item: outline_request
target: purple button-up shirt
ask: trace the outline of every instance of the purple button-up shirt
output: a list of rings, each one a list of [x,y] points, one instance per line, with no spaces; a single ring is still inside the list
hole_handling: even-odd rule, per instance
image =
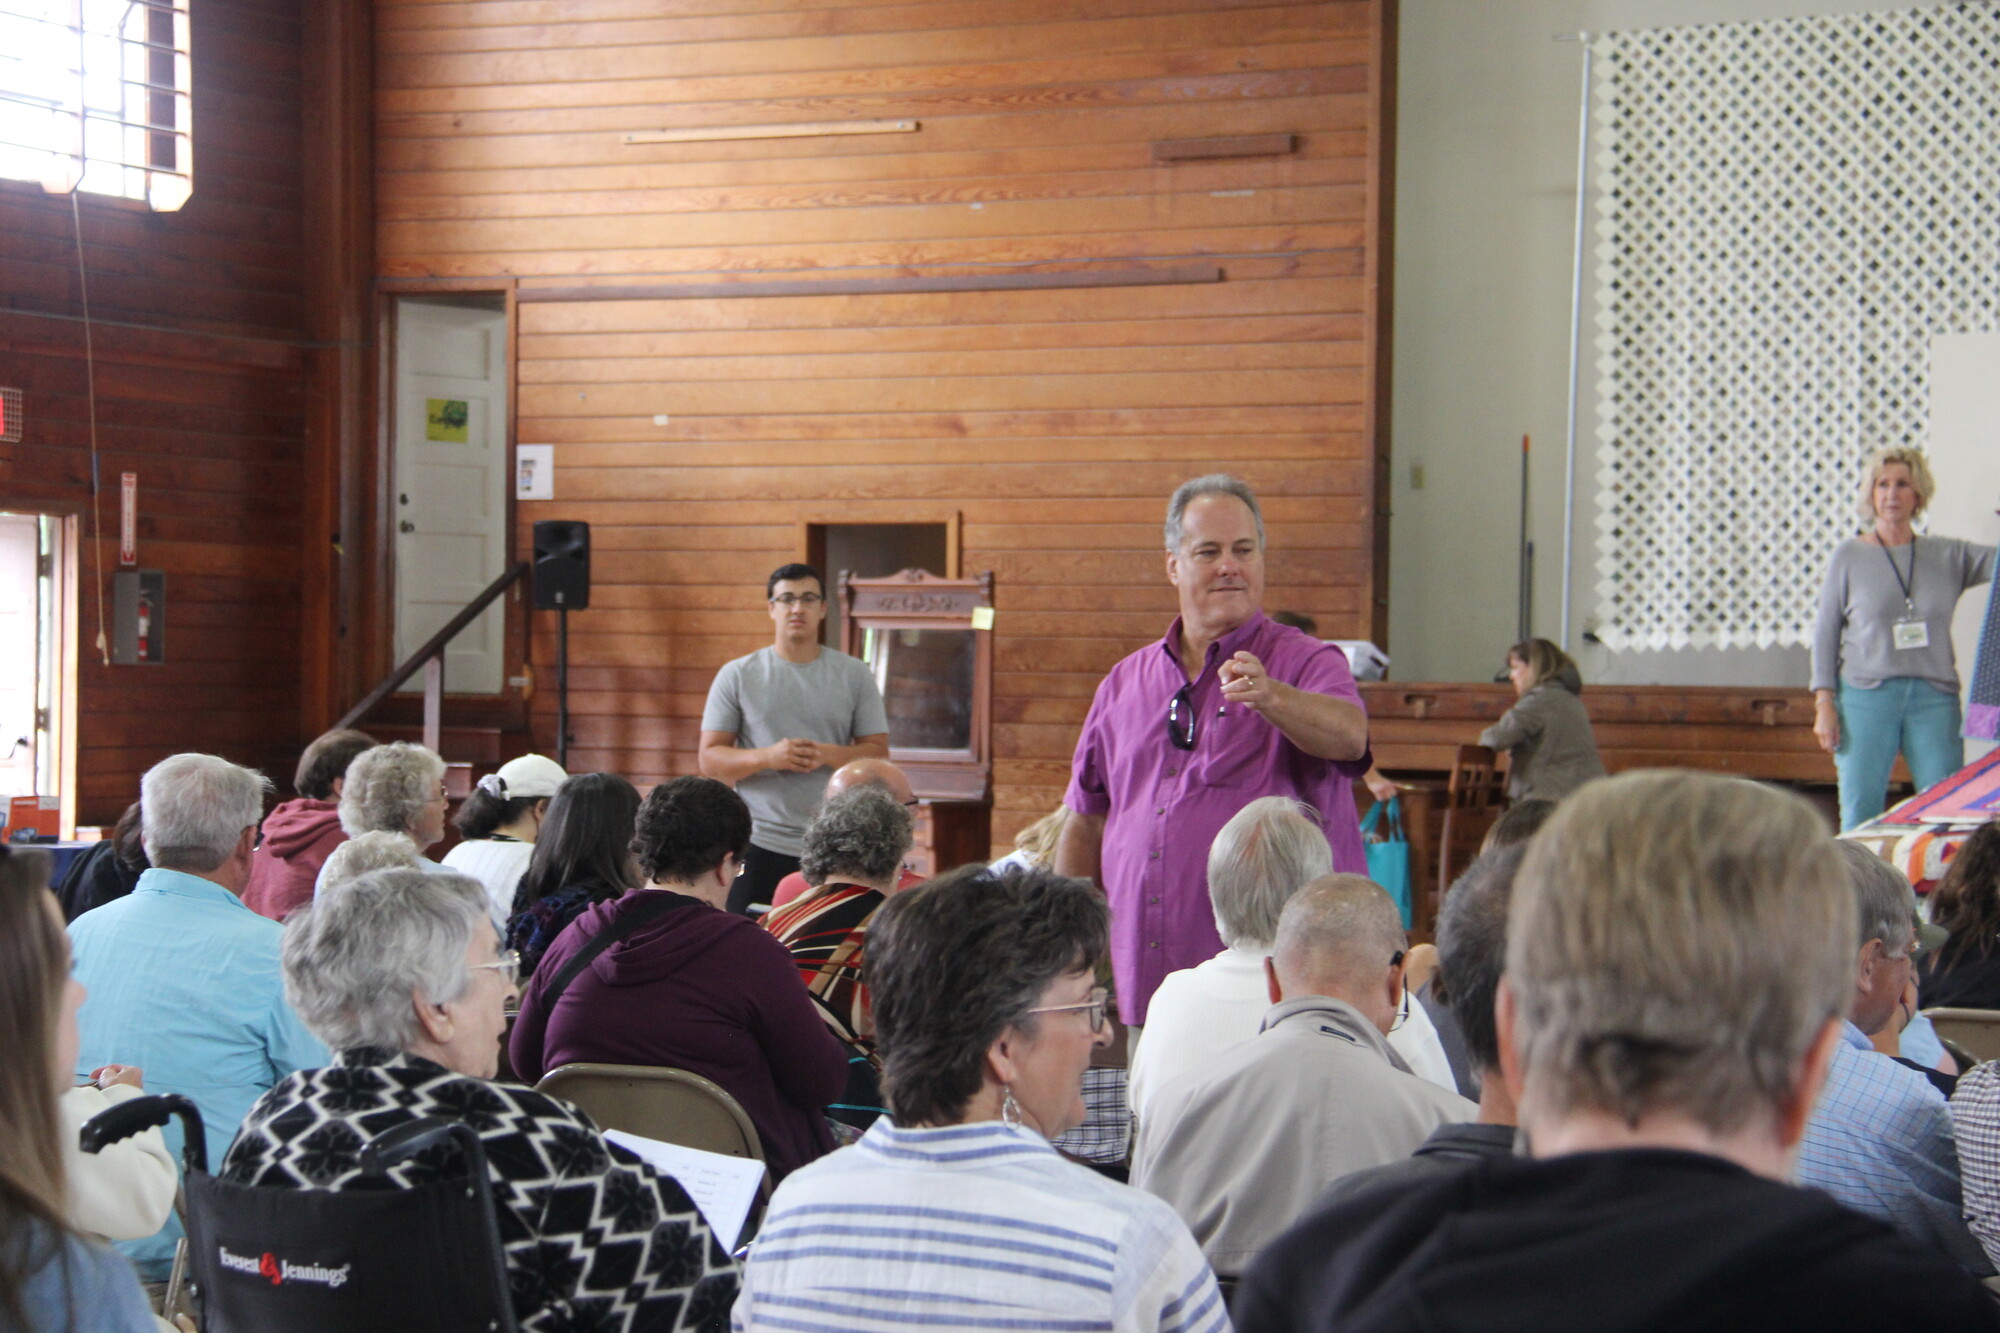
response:
[[[1273,795],[1295,798],[1318,811],[1331,846],[1334,870],[1365,874],[1366,862],[1350,782],[1368,769],[1368,757],[1342,763],[1312,756],[1293,744],[1271,723],[1241,704],[1223,705],[1216,667],[1240,650],[1256,655],[1272,679],[1362,706],[1343,651],[1259,614],[1210,646],[1194,691],[1195,747],[1184,752],[1170,744],[1165,723],[1169,702],[1188,682],[1180,664],[1181,621],[1177,617],[1164,638],[1119,662],[1099,686],[1076,749],[1066,803],[1072,811],[1105,817],[1100,877],[1110,903],[1111,948],[1120,1017],[1127,1024],[1143,1024],[1152,995],[1167,973],[1204,962],[1222,949],[1206,885],[1209,848],[1222,826],[1252,800]]]

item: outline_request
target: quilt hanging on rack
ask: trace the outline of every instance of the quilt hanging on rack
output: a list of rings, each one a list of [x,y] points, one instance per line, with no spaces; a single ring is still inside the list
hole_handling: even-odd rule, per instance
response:
[[[1586,623],[1613,650],[1789,646],[1809,643],[1817,588],[1834,544],[1853,532],[1858,463],[1872,447],[1925,441],[1929,344],[1933,334],[2000,329],[2000,9],[1966,5],[1606,34],[1594,39],[1592,301],[1596,500],[1595,604]]]

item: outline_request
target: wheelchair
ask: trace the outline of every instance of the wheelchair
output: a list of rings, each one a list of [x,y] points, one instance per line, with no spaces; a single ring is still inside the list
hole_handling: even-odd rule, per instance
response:
[[[209,1173],[203,1122],[193,1101],[178,1095],[152,1095],[127,1100],[99,1114],[82,1127],[80,1145],[88,1153],[179,1116],[184,1128],[182,1210],[195,1310],[203,1333],[489,1333],[518,1333],[481,1140],[464,1124],[426,1116],[397,1126],[369,1141],[361,1150],[362,1181],[340,1191],[258,1187],[227,1182]],[[448,1144],[457,1146],[463,1175],[405,1188],[392,1183],[387,1172],[395,1163]]]

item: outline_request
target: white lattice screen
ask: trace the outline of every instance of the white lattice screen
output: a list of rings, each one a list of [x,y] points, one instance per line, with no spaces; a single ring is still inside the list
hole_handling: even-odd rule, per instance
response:
[[[1598,477],[1596,634],[1612,649],[1788,646],[1808,642],[1817,588],[1833,544],[1852,531],[1857,462],[1877,444],[1922,442],[1926,434],[1928,341],[1935,332],[2000,329],[2000,13],[1970,6],[1610,34],[1595,39],[1596,93],[1593,99],[1596,406]]]

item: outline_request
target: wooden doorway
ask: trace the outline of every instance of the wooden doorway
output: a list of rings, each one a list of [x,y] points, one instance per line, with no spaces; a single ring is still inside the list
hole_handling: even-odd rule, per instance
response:
[[[510,473],[507,314],[504,294],[438,294],[399,297],[396,312],[391,523],[395,596],[394,660],[401,661],[425,642],[504,570],[508,554],[508,477]],[[505,673],[505,607],[494,605],[454,640],[446,657],[446,688],[455,694],[500,694]]]
[[[75,591],[77,520],[70,516],[0,511],[0,811],[13,796],[37,796],[59,804],[62,836],[72,836],[75,818],[75,710],[77,662]]]
[[[959,514],[951,513],[906,521],[884,523],[806,522],[802,536],[801,559],[822,572],[828,583],[828,616],[824,628],[825,643],[836,646],[842,641],[841,610],[835,592],[842,570],[860,578],[884,577],[908,568],[919,568],[944,578],[960,578]]]

